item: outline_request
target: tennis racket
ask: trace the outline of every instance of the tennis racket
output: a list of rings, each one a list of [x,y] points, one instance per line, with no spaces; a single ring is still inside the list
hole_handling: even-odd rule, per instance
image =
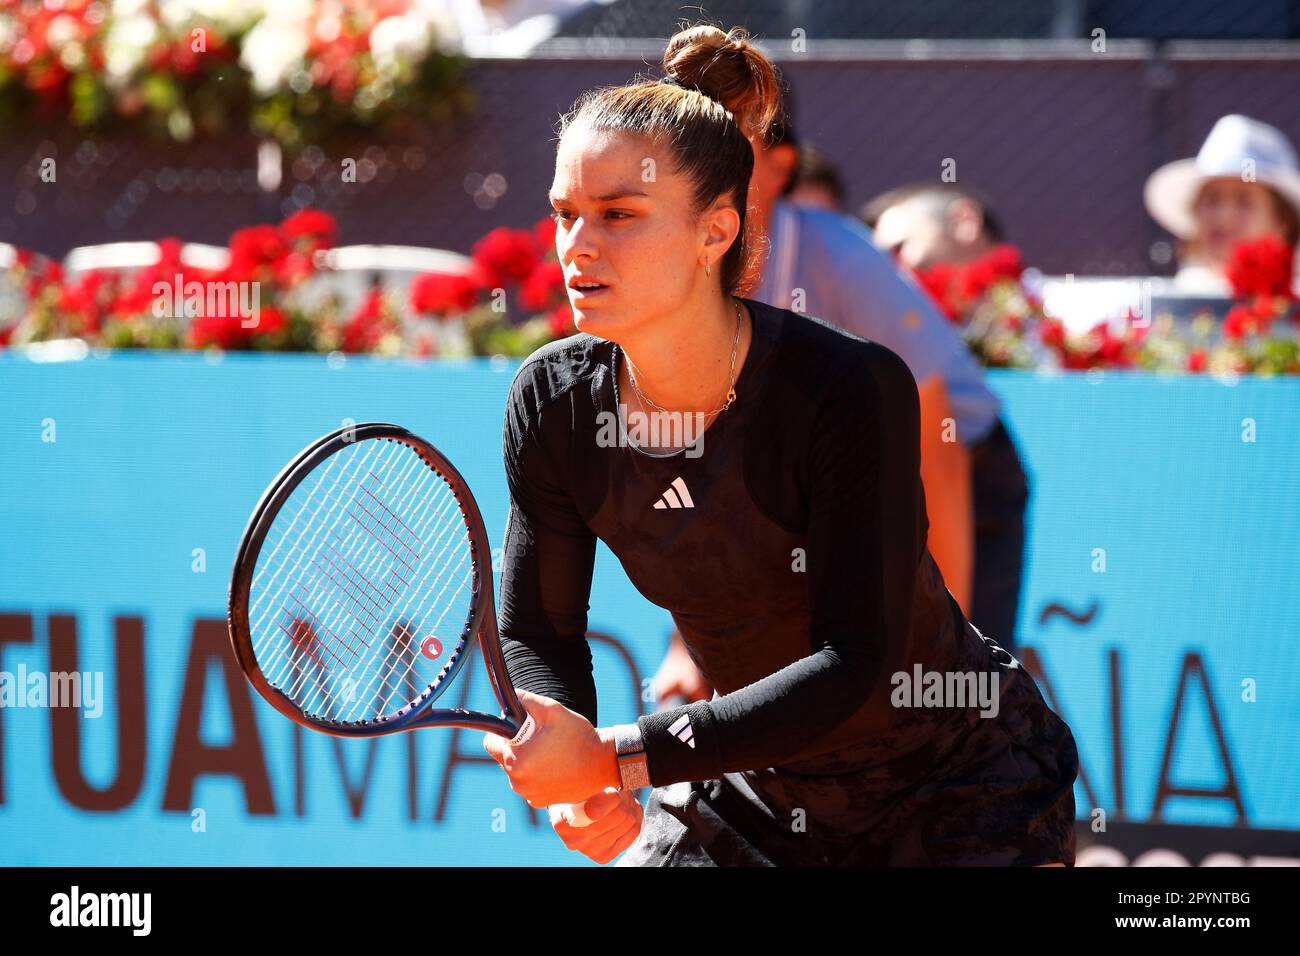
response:
[[[341,428],[311,443],[282,470],[258,501],[239,544],[230,584],[228,623],[233,651],[245,676],[261,696],[284,716],[311,730],[342,737],[374,737],[426,727],[462,727],[520,740],[531,730],[531,722],[508,678],[500,642],[493,593],[490,550],[482,517],[467,483],[447,458],[427,442],[395,424],[370,423]],[[434,706],[464,665],[477,639],[501,714]],[[558,808],[576,827],[591,823],[579,805]]]

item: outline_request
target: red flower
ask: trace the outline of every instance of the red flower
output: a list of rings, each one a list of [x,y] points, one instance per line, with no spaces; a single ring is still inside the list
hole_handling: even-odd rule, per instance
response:
[[[227,277],[236,281],[245,281],[253,278],[266,266],[277,272],[289,250],[282,234],[276,227],[269,225],[258,225],[238,230],[232,236],[230,242],[231,261]]]
[[[1112,335],[1107,329],[1102,335],[1102,340],[1096,351],[1095,356],[1103,365],[1110,365],[1124,367],[1130,363],[1126,352],[1126,344],[1124,338]]]
[[[249,331],[259,335],[272,336],[284,331],[288,324],[284,313],[278,308],[271,306],[259,308],[257,325]]]
[[[1044,344],[1057,349],[1065,347],[1065,329],[1062,321],[1045,315],[1040,324],[1041,332],[1041,338]]]
[[[545,260],[536,266],[525,281],[520,291],[520,302],[527,310],[540,311],[554,308],[562,302],[567,300],[567,294],[563,268],[557,261]]]
[[[1187,362],[1187,371],[1192,372],[1205,372],[1207,365],[1207,356],[1204,348],[1198,347],[1189,354]]]
[[[536,238],[531,231],[500,227],[490,232],[476,243],[472,251],[473,258],[483,270],[487,285],[490,289],[524,281],[533,270],[542,256]]]
[[[1230,339],[1239,340],[1249,334],[1267,334],[1271,325],[1273,317],[1272,312],[1258,310],[1257,303],[1252,305],[1240,304],[1234,306],[1230,309],[1223,322],[1222,331]]]
[[[533,227],[533,231],[538,247],[546,254],[554,251],[556,244],[557,222],[552,216],[548,215],[539,220]]]
[[[390,329],[391,323],[386,314],[383,299],[382,288],[371,288],[359,308],[344,326],[342,350],[346,352],[372,352]]]
[[[921,285],[943,312],[955,323],[961,320],[962,309],[956,295],[958,273],[955,267],[944,263],[940,263],[927,268],[918,270],[915,274]]]
[[[279,262],[275,278],[281,285],[290,288],[315,274],[316,270],[312,252],[291,252]]]
[[[548,319],[552,334],[558,337],[566,337],[577,332],[571,308],[567,302],[550,312]]]
[[[156,243],[159,249],[160,255],[158,267],[164,271],[170,271],[174,268],[175,272],[181,269],[181,252],[183,244],[178,238],[168,237],[160,240]]]
[[[1003,244],[994,247],[978,259],[961,269],[961,294],[968,299],[975,299],[981,296],[993,285],[1002,280],[1018,281],[1024,270],[1023,263],[1018,249],[1008,244]]]
[[[314,208],[304,208],[293,214],[281,223],[280,230],[291,245],[298,240],[306,240],[312,250],[331,247],[335,243],[337,234],[337,222],[332,215]]]
[[[249,330],[242,327],[241,317],[237,315],[204,315],[195,318],[189,327],[189,340],[192,347],[197,348],[215,347],[225,350],[237,348],[247,342]]]
[[[446,316],[462,313],[470,309],[477,303],[479,287],[474,275],[460,273],[427,273],[419,276],[412,282],[410,297],[411,308],[418,314]]]
[[[60,310],[76,316],[84,333],[92,334],[99,331],[102,308],[102,299],[101,290],[107,278],[103,272],[91,272],[83,275],[76,283],[66,285],[62,287],[58,306]],[[111,287],[104,292],[111,298]]]
[[[1233,250],[1225,272],[1233,290],[1234,297],[1245,298],[1258,295],[1291,297],[1294,265],[1294,251],[1279,236],[1267,235],[1255,240],[1239,243]]]

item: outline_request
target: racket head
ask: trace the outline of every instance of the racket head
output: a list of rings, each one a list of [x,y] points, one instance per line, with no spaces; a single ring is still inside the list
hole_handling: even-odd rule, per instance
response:
[[[241,538],[229,587],[228,621],[233,652],[250,683],[281,714],[309,728],[338,736],[376,736],[424,726],[463,726],[513,737],[526,716],[506,675],[496,624],[489,547],[481,515],[464,478],[438,449],[402,427],[387,423],[367,423],[341,428],[316,440],[294,458],[263,493]],[[431,705],[449,686],[470,654],[478,635],[492,687],[504,712],[500,717],[461,709],[434,709]]]

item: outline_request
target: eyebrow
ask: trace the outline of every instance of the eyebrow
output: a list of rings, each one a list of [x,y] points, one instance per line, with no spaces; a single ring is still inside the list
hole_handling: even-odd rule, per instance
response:
[[[648,197],[648,194],[643,191],[624,186],[625,187],[619,187],[614,191],[603,195],[592,197],[596,202],[608,202],[627,197]],[[552,203],[564,201],[566,197],[557,196],[552,193],[547,196]]]

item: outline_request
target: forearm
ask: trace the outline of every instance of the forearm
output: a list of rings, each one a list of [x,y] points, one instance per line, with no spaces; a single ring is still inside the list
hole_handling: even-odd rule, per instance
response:
[[[514,687],[551,698],[583,716],[595,726],[597,722],[597,696],[593,677],[590,647],[585,640],[561,639],[539,639],[519,640],[502,635],[502,647],[507,673]]]
[[[637,722],[644,740],[650,783],[658,787],[681,781],[717,778],[720,774],[779,765],[840,726],[866,703],[884,669],[881,660],[858,656],[848,659],[829,646],[747,686],[723,696],[640,717]]]

